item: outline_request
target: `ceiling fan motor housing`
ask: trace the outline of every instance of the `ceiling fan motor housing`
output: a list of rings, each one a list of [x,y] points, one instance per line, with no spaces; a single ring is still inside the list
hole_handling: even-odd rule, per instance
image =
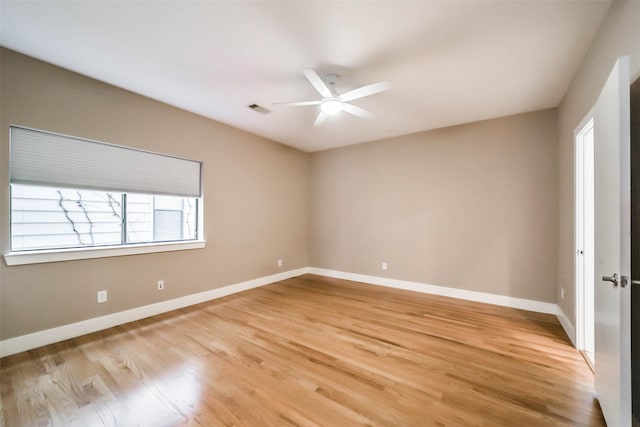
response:
[[[337,81],[339,76],[336,74],[327,74],[325,77],[325,81],[330,87],[334,85]]]

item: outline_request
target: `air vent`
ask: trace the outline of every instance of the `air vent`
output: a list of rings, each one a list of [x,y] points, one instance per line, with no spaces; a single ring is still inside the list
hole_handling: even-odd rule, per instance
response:
[[[255,103],[248,106],[251,109],[259,113],[263,114],[267,114],[271,113],[271,110],[269,110]]]

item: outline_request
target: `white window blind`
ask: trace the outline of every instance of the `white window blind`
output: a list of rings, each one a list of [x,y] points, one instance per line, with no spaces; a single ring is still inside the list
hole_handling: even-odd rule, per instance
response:
[[[201,166],[200,162],[104,143],[13,126],[10,129],[10,174],[12,183],[63,186],[67,187],[88,188],[115,191],[195,197],[201,197]]]

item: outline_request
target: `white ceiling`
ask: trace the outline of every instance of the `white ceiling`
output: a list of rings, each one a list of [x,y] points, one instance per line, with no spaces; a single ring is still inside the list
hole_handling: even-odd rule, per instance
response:
[[[0,43],[9,48],[80,73],[306,151],[314,151],[556,106],[561,100],[584,54],[610,7],[610,1],[232,1],[183,1],[151,2],[129,1],[0,1]],[[393,89],[352,102],[378,116],[371,122],[344,113],[329,118],[321,128],[312,127],[319,107],[272,106],[275,102],[321,99],[303,75],[302,68],[313,68],[322,76],[331,72],[341,76],[335,87],[339,93],[380,80],[391,81]],[[273,111],[264,116],[246,107],[254,102]]]

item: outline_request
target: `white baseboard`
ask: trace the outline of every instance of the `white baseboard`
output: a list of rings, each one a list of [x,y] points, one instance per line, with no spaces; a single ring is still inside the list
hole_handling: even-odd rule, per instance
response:
[[[0,341],[0,357],[7,356],[57,342],[106,329],[115,326],[204,302],[247,290],[308,273],[309,269],[305,267],[230,285],[195,294],[185,296],[99,317],[86,320]]]
[[[364,275],[312,267],[305,267],[218,288],[170,300],[160,302],[79,322],[0,341],[0,357],[3,357],[42,346],[106,329],[115,326],[204,302],[308,273],[358,282],[437,295],[545,313],[555,314],[575,347],[575,329],[565,314],[557,304],[493,294],[375,276]]]
[[[532,311],[557,315],[558,311],[557,304],[487,293],[427,284],[381,277],[350,273],[313,267],[309,267],[308,273],[347,280],[362,282],[370,284],[413,291],[479,302],[515,308]]]
[[[560,306],[558,306],[558,312],[556,315],[559,321],[565,332],[569,338],[573,346],[577,348],[576,339],[576,332],[575,328],[569,319]]]
[[[575,328],[562,309],[557,304],[493,294],[446,287],[374,276],[364,275],[319,268],[309,267],[307,273],[330,277],[407,290],[473,301],[544,313],[555,315],[574,347],[576,347],[576,333]]]

